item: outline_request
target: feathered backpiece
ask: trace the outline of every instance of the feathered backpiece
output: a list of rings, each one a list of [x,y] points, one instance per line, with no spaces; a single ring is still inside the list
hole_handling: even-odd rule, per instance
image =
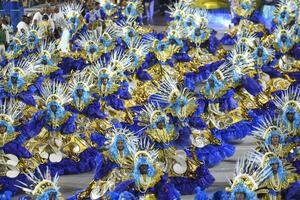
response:
[[[127,43],[128,49],[128,53],[132,60],[132,66],[131,70],[130,68],[126,69],[131,72],[132,72],[144,62],[146,56],[150,50],[150,46],[149,43],[148,43],[143,40],[139,38],[135,38],[135,39],[129,41],[128,45]]]
[[[182,26],[178,24],[170,24],[167,29],[166,31],[167,35],[168,43],[170,45],[183,46],[183,42],[180,40],[186,38],[188,34],[188,30]]]
[[[129,55],[127,51],[125,51],[120,48],[116,48],[111,54],[110,64],[113,70],[119,73],[128,69],[130,69],[130,67],[132,63],[132,59]]]
[[[123,11],[126,17],[135,18],[136,18],[142,15],[144,11],[143,2],[144,1],[138,0],[128,0],[126,3],[126,5]]]
[[[293,20],[294,20],[298,13],[298,6],[295,0],[279,0],[276,6],[276,8],[274,12],[274,22],[280,25],[287,25]]]
[[[253,52],[252,55],[254,57],[255,61],[258,66],[262,66],[272,61],[275,55],[275,51],[271,48],[270,48],[265,44],[258,42],[257,41]]]
[[[71,80],[70,78],[69,88],[71,92],[75,91],[76,89],[81,88],[85,90],[86,91],[90,91],[90,90],[93,86],[93,82],[92,78],[89,73],[88,70],[82,70],[84,71],[74,73],[72,76]]]
[[[74,17],[82,17],[81,12],[82,14],[83,8],[83,6],[82,5],[75,2],[71,3],[64,4],[61,8],[60,6],[60,13],[61,13],[68,19]]]
[[[22,112],[24,108],[25,104],[24,104],[21,102],[14,99],[8,99],[0,101],[0,122],[3,121],[5,121],[9,126],[13,126],[15,122],[23,116]],[[8,128],[8,132],[10,132],[9,127],[6,128]],[[0,124],[2,124],[1,122]]]
[[[55,41],[51,41],[43,40],[41,43],[40,48],[38,48],[38,53],[32,55],[28,57],[29,61],[39,68],[39,73],[40,71],[43,75],[47,75],[59,69],[57,66],[57,64],[55,61],[55,52],[56,48]]]
[[[298,113],[300,114],[300,88],[298,87],[290,87],[290,88],[284,91],[282,91],[280,97],[279,95],[275,96],[274,100],[275,106],[283,112],[284,112],[288,110],[293,110]]]
[[[123,66],[117,66],[111,62],[106,62],[106,60],[99,60],[93,64],[86,70],[90,71],[93,76],[94,91],[99,94],[104,96],[117,90],[119,86],[119,82],[124,80],[125,78],[122,69],[119,69]]]
[[[220,68],[224,67],[227,68],[232,68],[235,73],[237,77],[232,77],[235,79],[242,75],[248,75],[253,76],[253,73],[255,73],[254,60],[254,59],[249,49],[245,49],[244,47],[240,46],[235,46],[233,50],[231,52],[227,60],[224,65],[223,64]]]
[[[205,80],[199,84],[200,86],[200,90],[205,97],[210,99],[214,99],[218,98],[224,94],[231,85],[232,84],[233,76],[233,68],[230,68],[222,66],[220,68],[215,71]]]
[[[255,44],[255,41],[257,38],[255,34],[255,33],[247,31],[248,30],[239,30],[237,33],[236,47],[237,46],[243,46],[241,47],[248,49],[248,48],[252,49]]]
[[[125,43],[127,44],[131,41],[137,38],[141,38],[141,34],[140,36],[138,29],[139,31],[139,26],[135,20],[134,18],[128,18],[124,20],[119,20],[114,26],[116,32],[116,36],[122,38]]]
[[[5,76],[6,74],[6,78],[10,78],[13,76],[19,76],[17,77],[24,80],[22,81],[26,81],[33,80],[38,76],[34,75],[40,70],[39,66],[34,65],[34,63],[32,63],[30,59],[22,58],[15,64],[16,63],[11,63],[6,66],[7,70]]]
[[[165,75],[161,80],[155,82],[155,87],[158,92],[154,95],[154,99],[159,102],[170,103],[173,101],[173,97],[181,95],[182,90],[178,87],[178,84],[175,78],[173,78],[169,75]]]
[[[198,26],[203,26],[207,27],[208,25],[208,14],[207,10],[203,9],[201,9],[189,8],[190,12],[194,17],[195,25]]]
[[[147,104],[144,109],[140,111],[138,117],[139,115],[139,125],[144,126],[151,126],[151,124],[155,124],[159,119],[160,118],[168,118],[166,114],[163,110],[159,105],[151,104]]]
[[[235,168],[234,177],[232,181],[230,181],[231,188],[226,188],[226,190],[232,192],[230,193],[240,192],[237,190],[243,189],[245,193],[251,197],[256,197],[255,193],[254,191],[258,189],[260,184],[271,174],[271,170],[268,168],[257,168],[256,162],[250,159],[249,158],[248,156],[244,155],[243,157],[239,158],[236,164]],[[254,198],[250,198],[248,199],[252,199]]]
[[[30,27],[30,30],[26,33],[24,35],[25,39],[24,37],[25,42],[26,40],[27,46],[30,50],[36,49],[35,48],[39,47],[40,41],[41,37],[42,38],[44,30],[40,28],[32,27]]]
[[[98,60],[98,61],[93,63],[88,69],[87,67],[87,71],[89,71],[97,78],[101,78],[103,76],[104,78],[104,76],[110,79],[114,76],[117,69],[113,67],[110,63],[105,60]]]
[[[24,39],[24,37],[13,37],[10,42],[6,50],[5,55],[8,60],[10,60],[18,57],[22,55],[22,54],[25,49],[25,44],[24,46],[25,41],[21,39]]]
[[[173,20],[173,21],[177,22],[181,22],[183,19],[185,15],[188,8],[189,8],[187,2],[186,4],[183,0],[179,0],[179,1],[174,3],[172,6],[168,6],[169,10],[168,12],[167,10],[167,14],[171,15],[170,16]]]
[[[182,87],[177,85],[177,81],[169,75],[165,75],[162,79],[154,84],[155,87],[158,92],[153,95],[153,100],[158,102],[161,103],[166,103],[169,105],[167,109],[166,110],[172,114],[174,116],[176,116],[181,120],[189,116],[196,110],[197,106],[196,102],[196,98],[193,93],[189,92],[190,91],[186,88],[180,88]]]
[[[265,171],[270,172],[267,174],[261,179],[265,181],[265,177],[268,178],[272,177],[274,175],[272,170],[272,166],[273,164],[277,164],[277,170],[278,178],[279,183],[284,183],[286,178],[287,174],[292,174],[295,169],[288,163],[283,162],[280,158],[275,152],[274,149],[268,146],[263,146],[264,150],[263,153],[255,150],[250,151],[248,155],[249,159],[250,160],[256,164],[256,168],[265,169]]]
[[[279,143],[282,144],[285,142],[285,137],[286,137],[288,133],[287,131],[281,122],[281,120],[279,117],[271,118],[271,116],[266,116],[260,121],[259,125],[255,127],[254,131],[252,133],[257,139],[257,140],[261,141],[267,145],[271,145],[272,144],[272,140],[271,142],[273,136],[278,136],[280,139]]]
[[[39,168],[37,168],[37,174],[31,173],[25,174],[27,178],[31,183],[32,184],[28,185],[20,181],[19,180],[20,185],[16,185],[16,187],[18,187],[31,196],[36,198],[37,200],[48,199],[54,199],[56,200],[61,199],[61,194],[59,193],[58,180],[59,179],[58,175],[55,175],[52,179],[50,172],[48,168],[44,174],[41,172]]]
[[[154,165],[158,160],[158,155],[159,151],[154,146],[154,144],[151,144],[149,139],[145,138],[141,138],[135,148],[133,152],[133,157],[134,165],[138,165],[139,163],[140,158],[145,158],[150,164]]]
[[[141,137],[136,144],[137,145],[132,146],[132,153],[131,157],[124,165],[125,168],[129,168],[133,170],[135,169],[133,168],[137,165],[140,158],[143,157],[151,164],[153,165],[154,163],[158,161],[158,155],[159,151],[154,146],[154,144],[151,144],[149,139],[145,137]]]
[[[209,39],[209,38],[211,34],[211,30],[206,27],[206,25],[202,24],[196,27],[191,31],[187,34],[189,39],[193,42],[198,46],[199,46]]]
[[[45,106],[46,106],[51,102],[53,101],[57,103],[62,106],[66,104],[71,101],[71,96],[68,91],[69,90],[69,86],[66,84],[56,81],[46,80],[43,84],[41,88],[41,98]]]
[[[50,41],[44,40],[39,49],[38,50],[39,55],[47,55],[47,57],[51,59],[53,57],[50,55],[53,55],[56,49],[55,41]]]
[[[97,1],[100,5],[101,9],[105,14],[108,18],[109,17],[113,15],[117,12],[118,8],[117,10],[117,5],[115,4],[110,0],[96,0],[96,3]]]
[[[84,48],[86,57],[89,62],[94,62],[99,59],[102,54],[102,50],[99,43],[98,42],[98,35],[96,31],[91,31],[93,32],[87,32],[80,37],[80,43],[83,48]]]
[[[300,91],[299,87],[291,87],[283,92],[282,91],[280,97],[279,95],[275,96],[274,101],[273,99],[275,106],[279,109],[282,121],[285,126],[289,131],[293,131],[299,129],[300,125]]]
[[[0,79],[0,88],[2,88],[6,91],[14,95],[28,89],[28,86],[32,85],[38,76],[37,75],[38,70],[39,72],[39,67],[34,65],[25,58],[21,58],[17,63],[9,63],[6,67],[2,69],[3,71],[3,77],[1,81]]]
[[[103,52],[106,53],[111,51],[115,47],[116,35],[117,35],[116,30],[113,26],[109,26],[104,29],[101,25],[100,30],[97,34],[98,35],[97,40],[98,42],[101,46]]]
[[[144,128],[140,130],[146,129],[146,134],[150,137],[152,141],[165,144],[168,145],[170,141],[174,140],[175,136],[176,138],[176,133],[175,128],[173,124],[171,124],[170,119],[167,115],[167,113],[158,105],[153,104],[149,104],[145,106],[145,108],[138,113],[139,126],[143,126]]]

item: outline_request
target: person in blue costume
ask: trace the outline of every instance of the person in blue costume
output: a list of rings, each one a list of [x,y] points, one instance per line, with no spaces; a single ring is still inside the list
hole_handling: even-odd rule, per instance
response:
[[[98,10],[93,8],[93,5],[89,5],[88,7],[88,11],[87,9],[86,12],[84,16],[85,23],[86,23],[89,29],[94,30],[99,26],[100,12],[99,14]],[[97,5],[94,6],[97,8]]]
[[[189,35],[187,37],[190,42],[189,47],[190,45],[190,49],[197,48],[201,48],[206,50],[210,53],[214,55],[216,55],[218,51],[220,48],[220,44],[217,38],[216,37],[217,32],[215,30],[211,29],[208,28],[208,22],[207,17],[208,15],[206,10],[196,9],[189,8],[191,9],[187,9],[186,13],[184,13],[183,22],[182,21],[183,25],[184,28],[189,30],[190,31],[186,34]]]
[[[171,75],[166,75],[162,77],[162,79],[157,81],[155,85],[156,89],[157,92],[150,97],[149,101],[154,103],[156,102],[163,107],[166,111],[168,113],[173,117],[179,120],[179,121],[186,122],[188,123],[190,118],[197,109],[198,106],[196,100],[197,100],[195,96],[192,92],[189,92],[187,88],[180,88],[177,83],[176,79],[170,76]]]
[[[237,0],[232,7],[232,11],[234,15],[233,20],[232,18],[232,23],[234,26],[227,31],[221,40],[221,43],[225,45],[231,45],[235,44],[236,34],[242,29],[246,29],[250,32],[254,32],[260,38],[264,36],[266,32],[264,25],[260,23],[260,18],[258,10],[256,10],[256,0]]]
[[[58,184],[59,178],[57,174],[56,173],[53,177],[51,173],[54,173],[47,168],[45,172],[38,168],[36,172],[34,173],[28,173],[27,176],[29,183],[27,183],[21,182],[16,185],[16,187],[20,188],[28,195],[24,195],[20,197],[20,200],[29,200],[33,198],[37,200],[41,200],[45,199],[52,200],[59,200],[63,199],[62,195],[59,190],[59,186]]]
[[[155,106],[155,104],[147,104],[138,114],[138,126],[140,127],[140,131],[143,130],[142,132],[149,137],[151,142],[156,145],[155,147],[163,151],[168,148],[173,147],[176,149],[185,149],[191,144],[190,137],[191,132],[189,127],[179,121],[174,121],[171,116],[170,116],[159,106]]]
[[[26,180],[24,172],[28,171],[33,170],[38,166],[38,162],[33,157],[27,149],[22,146],[23,142],[29,137],[26,130],[25,108],[23,103],[17,101],[12,99],[7,99],[4,101],[0,101],[0,134],[1,138],[0,149],[0,166],[1,170],[0,175],[0,194],[3,195],[10,193],[15,194],[19,189],[13,186],[19,181],[24,181]]]
[[[64,106],[68,104],[71,100],[71,96],[68,92],[68,86],[59,82],[46,81],[41,89],[41,102],[40,106],[42,109],[35,113],[32,119],[28,124],[28,131],[32,137],[24,144],[32,154],[37,155],[44,160],[45,165],[47,165],[52,169],[56,169],[61,174],[76,173],[85,171],[91,169],[92,165],[84,165],[84,161],[94,154],[90,151],[85,141],[77,133],[73,133],[76,131],[75,121],[77,116],[74,113],[66,111]]]
[[[106,29],[101,30],[99,34],[97,31],[91,32],[89,32],[85,34],[80,37],[79,44],[82,49],[79,56],[83,58],[85,63],[93,63],[97,61],[102,58],[109,60],[110,58],[110,54],[109,54],[115,47],[115,32],[117,31],[112,28],[114,27],[109,27]],[[81,69],[88,64],[84,64],[83,67],[81,65]]]
[[[1,67],[7,66],[6,65],[10,62],[12,62],[16,64],[22,56],[22,55],[26,49],[26,45],[25,45],[23,40],[22,40],[18,37],[13,37],[7,48],[5,53],[4,58],[1,62]]]
[[[294,47],[294,42],[293,33],[291,29],[286,27],[282,27],[278,26],[274,31],[273,34],[269,36],[270,40],[270,42],[275,50],[275,57],[279,58],[287,54],[288,55]]]
[[[299,145],[299,138],[294,136],[296,135],[292,132],[288,132],[285,128],[280,117],[276,116],[272,120],[271,117],[267,117],[262,120],[259,125],[252,133],[257,139],[256,150],[264,152],[264,148],[261,147],[266,147],[270,149],[277,154],[280,158],[289,162],[293,164],[298,171],[300,169],[297,163],[297,149]]]
[[[61,132],[61,134],[72,134],[75,130],[75,126],[76,114],[66,111],[64,107],[67,103],[69,103],[71,99],[68,93],[68,87],[67,85],[57,81],[46,80],[43,84],[40,89],[41,93],[41,99],[40,106],[44,108],[35,113],[33,119],[29,123],[31,135],[35,136],[41,132],[43,128],[51,132]]]
[[[27,32],[25,37],[26,39],[26,46],[27,48],[23,55],[23,56],[27,56],[26,57],[31,55],[37,53],[38,50],[41,42],[43,30],[34,28],[31,28],[28,33]]]
[[[271,34],[276,28],[281,26],[290,27],[295,24],[296,19],[297,21],[298,10],[299,8],[296,2],[297,1],[287,0],[279,0],[274,11],[274,14],[270,30]]]
[[[150,49],[150,44],[145,38],[147,37],[144,35],[152,35],[154,30],[147,28],[143,27],[136,22],[133,18],[128,18],[119,22],[116,27],[117,45],[120,48],[128,51],[128,53],[131,58],[131,65],[126,72],[126,76],[132,76],[136,79],[142,81],[147,81],[152,79],[151,75],[146,70],[150,68],[155,64],[155,60],[153,59],[153,55],[149,53]]]
[[[226,187],[224,191],[219,191],[215,192],[212,199],[217,200],[230,200],[234,199],[245,200],[257,200],[259,199],[257,195],[257,190],[261,188],[260,186],[267,178],[271,173],[271,169],[267,168],[256,168],[256,162],[251,160],[250,156],[246,155],[240,158],[237,162],[234,171],[234,178],[229,182],[231,187]]]
[[[37,80],[38,84],[37,89],[40,90],[40,87],[39,87],[46,78],[50,78],[51,80],[55,80],[63,82],[65,82],[65,80],[63,77],[63,72],[58,66],[56,60],[57,58],[55,54],[56,48],[55,42],[53,41],[47,41],[43,40],[40,45],[35,54],[33,54],[27,58],[30,63],[35,66],[39,68],[38,73],[39,76]]]
[[[269,45],[260,41],[261,42],[256,42],[252,54],[255,61],[256,68],[261,69],[262,71],[270,76],[270,78],[282,77],[283,75],[282,73],[275,68],[275,66],[278,61],[279,60],[275,59],[275,52],[271,47],[270,49]]]
[[[86,65],[84,59],[78,55],[78,48],[80,51],[82,47],[77,42],[80,38],[80,36],[85,34],[87,30],[87,27],[81,14],[82,10],[82,5],[74,3],[70,3],[72,4],[67,4],[60,8],[60,12],[64,15],[64,19],[63,26],[64,26],[62,35],[59,43],[57,49],[60,50],[61,55],[62,59],[58,66],[63,70],[63,74],[69,74],[73,70],[79,70],[83,69]]]
[[[124,52],[119,49],[113,51],[111,57],[110,62],[106,62],[105,60],[101,60],[88,67],[93,78],[93,82],[94,86],[93,88],[93,92],[99,100],[101,105],[102,112],[107,112],[112,114],[112,117],[122,121],[124,121],[127,115],[127,109],[125,105],[125,100],[132,97],[128,91],[128,87],[123,87],[127,81],[123,72],[130,64],[130,58],[126,56]]]
[[[93,180],[86,189],[78,192],[73,196],[68,199],[81,199],[79,200],[88,199],[96,199],[104,197],[108,193],[112,191],[116,184],[117,184],[125,178],[120,176],[120,175],[124,174],[124,170],[120,166],[125,162],[126,158],[130,157],[132,153],[134,146],[138,143],[138,138],[131,132],[127,129],[114,127],[114,128],[108,130],[108,134],[104,135],[102,139],[105,140],[105,145],[102,150],[95,159],[96,163],[97,163]]]
[[[96,0],[96,2],[100,3],[100,10],[99,8],[100,18],[103,20],[111,21],[109,20],[116,21],[121,20],[123,19],[123,15],[122,15],[120,7],[112,2],[113,1],[107,0]]]
[[[300,91],[299,87],[295,86],[291,87],[287,90],[280,93],[282,94],[275,96],[275,97],[273,101],[275,105],[279,112],[282,122],[285,127],[289,132],[294,132],[295,134],[293,135],[297,135],[297,130],[299,130],[300,126],[300,103],[299,105],[300,99]]]
[[[176,189],[174,185],[168,180],[168,174],[163,171],[163,167],[158,161],[158,151],[150,144],[148,140],[141,139],[139,145],[133,150],[130,160],[129,158],[127,164],[122,166],[129,174],[123,181],[117,184],[113,192],[118,193],[122,193],[126,191],[131,193],[137,198],[143,197],[147,199],[159,199],[163,200],[172,199],[180,199],[180,193]]]
[[[69,88],[70,86],[69,92],[72,98],[72,101],[67,105],[66,106],[66,110],[67,110],[74,113],[83,115],[91,119],[97,118],[101,119],[105,119],[105,115],[102,111],[101,113],[100,103],[97,98],[94,97],[91,90],[93,86],[93,82],[92,78],[87,71],[81,71],[83,72],[78,72],[74,74],[70,79]]]
[[[243,47],[243,45],[236,45],[229,55],[226,63],[219,67],[222,69],[223,68],[228,68],[232,70],[231,75],[231,79],[230,81],[232,85],[231,87],[237,88],[235,87],[241,86],[251,95],[256,98],[259,103],[263,105],[264,104],[268,101],[268,99],[267,95],[263,92],[263,88],[258,81],[257,72],[255,68],[255,63],[250,50],[247,48]]]
[[[253,160],[257,165],[257,167],[261,168],[265,168],[271,171],[260,185],[260,189],[257,192],[259,198],[262,199],[299,199],[299,194],[300,188],[299,175],[294,173],[294,168],[288,163],[286,163],[282,160],[279,157],[275,152],[266,148],[266,151],[262,153],[255,151],[251,151],[250,155]]]
[[[40,84],[38,75],[37,74],[40,69],[39,66],[36,66],[26,59],[22,59],[16,64],[10,63],[3,69],[6,69],[3,74],[3,78],[0,84],[0,99],[11,98],[16,98],[24,103],[29,106],[36,106],[36,102],[33,96],[37,90]]]
[[[136,22],[140,24],[143,24],[143,14],[144,12],[143,1],[139,0],[127,0],[126,3],[125,8],[123,10],[122,15],[123,15],[125,19],[132,18],[130,19],[135,19]]]

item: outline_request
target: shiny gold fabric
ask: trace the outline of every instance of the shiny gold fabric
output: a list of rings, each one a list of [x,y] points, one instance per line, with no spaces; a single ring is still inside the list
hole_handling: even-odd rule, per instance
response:
[[[193,2],[193,6],[205,9],[212,9],[229,8],[230,6],[230,4],[228,0],[196,0]]]
[[[213,9],[230,8],[230,4],[229,0],[194,0],[193,5],[195,7],[206,9]],[[261,5],[261,0],[256,0],[257,5],[258,9]]]

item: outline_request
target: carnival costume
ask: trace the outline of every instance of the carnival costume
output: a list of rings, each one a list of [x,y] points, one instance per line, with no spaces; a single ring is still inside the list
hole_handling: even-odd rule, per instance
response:
[[[273,185],[277,180],[272,171],[272,160],[284,171],[284,166],[281,162],[291,162],[299,171],[299,93],[299,62],[298,52],[299,40],[298,5],[289,0],[280,2],[276,10],[273,27],[269,34],[258,20],[253,0],[238,0],[233,9],[235,16],[233,22],[236,26],[219,42],[217,32],[209,27],[208,12],[193,6],[192,1],[180,1],[170,7],[168,24],[164,32],[157,32],[150,27],[142,26],[142,1],[131,0],[120,6],[107,0],[98,0],[100,8],[88,11],[82,16],[83,7],[78,3],[64,4],[59,11],[63,17],[57,27],[63,30],[61,37],[51,41],[51,28],[49,23],[41,24],[37,27],[31,27],[28,33],[14,37],[5,55],[6,59],[1,64],[0,91],[1,106],[0,121],[1,149],[1,166],[4,172],[1,176],[1,195],[8,198],[18,190],[13,186],[18,179],[24,182],[22,187],[28,185],[24,173],[37,184],[35,189],[24,189],[36,198],[60,199],[55,181],[41,175],[37,166],[43,171],[48,167],[52,173],[65,174],[78,173],[95,169],[95,174],[89,185],[69,199],[139,199],[179,199],[181,195],[197,193],[196,199],[207,198],[204,190],[215,181],[208,169],[234,154],[235,148],[231,141],[240,140],[251,133],[257,137],[260,148],[238,161],[234,180],[227,192],[217,192],[214,199],[235,199],[238,195],[248,199],[258,199],[257,195],[271,194],[277,197],[282,194],[293,197],[298,186],[297,175],[287,173],[291,168],[286,168],[281,184]],[[220,42],[227,42],[234,44],[231,50],[225,50]],[[272,159],[262,159],[264,154],[272,155]],[[284,2],[293,7],[283,7]],[[259,158],[260,163],[253,158]]]

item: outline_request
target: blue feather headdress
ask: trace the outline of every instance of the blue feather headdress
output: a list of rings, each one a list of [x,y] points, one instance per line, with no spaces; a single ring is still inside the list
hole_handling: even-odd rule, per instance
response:
[[[274,153],[272,149],[267,146],[263,147],[265,148],[264,153],[263,153],[253,150],[248,154],[250,160],[254,162],[255,162],[257,167],[267,169],[267,171],[270,171],[271,173],[268,174],[267,178],[270,178],[274,176],[273,172],[272,174],[272,166],[273,164],[277,164],[278,165],[278,169],[277,174],[279,175],[279,179],[280,183],[284,183],[286,178],[287,172],[284,167],[283,163],[276,153]]]
[[[240,192],[244,193],[249,200],[252,199],[256,200],[257,198],[255,191],[256,190],[258,189],[260,184],[267,178],[268,178],[271,173],[271,169],[267,168],[257,168],[256,166],[256,162],[248,158],[250,157],[245,155],[239,159],[238,160],[236,164],[235,170],[234,177],[233,181],[229,181],[231,185],[231,187],[230,188],[226,188],[226,190],[231,192],[231,197],[234,199],[236,192]]]
[[[32,184],[28,185],[23,182],[19,181],[20,185],[15,186],[21,189],[28,194],[33,197],[37,200],[43,200],[52,198],[55,200],[59,200],[62,198],[60,192],[59,193],[58,180],[59,178],[57,174],[52,178],[49,170],[47,167],[47,171],[43,175],[39,168],[37,168],[38,173],[36,175],[32,173],[25,174],[27,178],[31,183]]]
[[[223,65],[221,65],[219,69],[224,71],[223,68],[227,68],[227,72],[229,69],[233,72],[232,76],[232,80],[228,80],[233,82],[234,83],[240,80],[240,78],[244,75],[248,75],[252,77],[256,71],[255,66],[254,59],[249,49],[246,49],[241,46],[235,46],[233,50],[231,51],[229,56],[226,61]]]
[[[125,128],[114,128],[109,130],[107,135],[106,136],[107,140],[106,143],[107,147],[109,150],[110,154],[115,161],[118,161],[119,159],[131,156],[134,150],[136,145],[138,144],[138,140],[137,136],[127,129]],[[124,146],[124,148],[122,152],[122,154],[120,154],[118,148],[117,150],[117,145],[118,141],[122,141]]]
[[[7,143],[15,139],[18,134],[15,129],[15,122],[16,122],[23,117],[22,113],[26,105],[19,101],[18,102],[13,99],[7,99],[5,100],[0,101],[0,126],[5,127],[7,131],[1,133],[0,143],[0,147],[2,147]]]
[[[298,13],[298,6],[295,0],[279,0],[276,6],[276,10],[274,12],[273,21],[278,25],[283,25],[283,26],[287,25],[291,22],[297,17]]]
[[[269,115],[268,117],[264,117],[260,122],[259,124],[252,133],[258,140],[262,141],[268,146],[272,146],[272,137],[277,136],[281,139],[279,139],[279,144],[284,145],[285,143],[285,138],[288,133],[288,132],[285,128],[281,122],[281,118],[277,117],[275,117],[272,119]]]
[[[290,88],[282,92],[280,96],[275,96],[274,102],[276,106],[280,111],[282,120],[286,128],[290,131],[299,129],[300,125],[300,91],[299,87],[290,87]],[[289,114],[293,115],[293,121],[289,121],[288,117],[286,116]]]
[[[273,34],[274,38],[273,46],[276,50],[282,52],[280,53],[285,53],[291,49],[293,47],[294,43],[293,37],[293,33],[292,29],[289,28],[284,26],[277,26]]]
[[[83,70],[83,71],[75,73],[70,80],[69,89],[69,93],[70,91],[73,101],[73,103],[80,109],[81,109],[90,101],[91,97],[91,90],[94,85],[93,84],[92,76],[86,71],[88,70]],[[82,91],[82,95],[80,98],[77,93],[78,89]]]
[[[148,167],[146,176],[153,179],[157,172],[155,165],[157,161],[158,157],[158,150],[154,149],[154,145],[151,145],[149,141],[145,138],[142,138],[139,143],[139,144],[136,148],[133,155],[133,175],[136,185],[138,186],[142,184],[141,181],[140,166],[143,165],[147,165]]]

